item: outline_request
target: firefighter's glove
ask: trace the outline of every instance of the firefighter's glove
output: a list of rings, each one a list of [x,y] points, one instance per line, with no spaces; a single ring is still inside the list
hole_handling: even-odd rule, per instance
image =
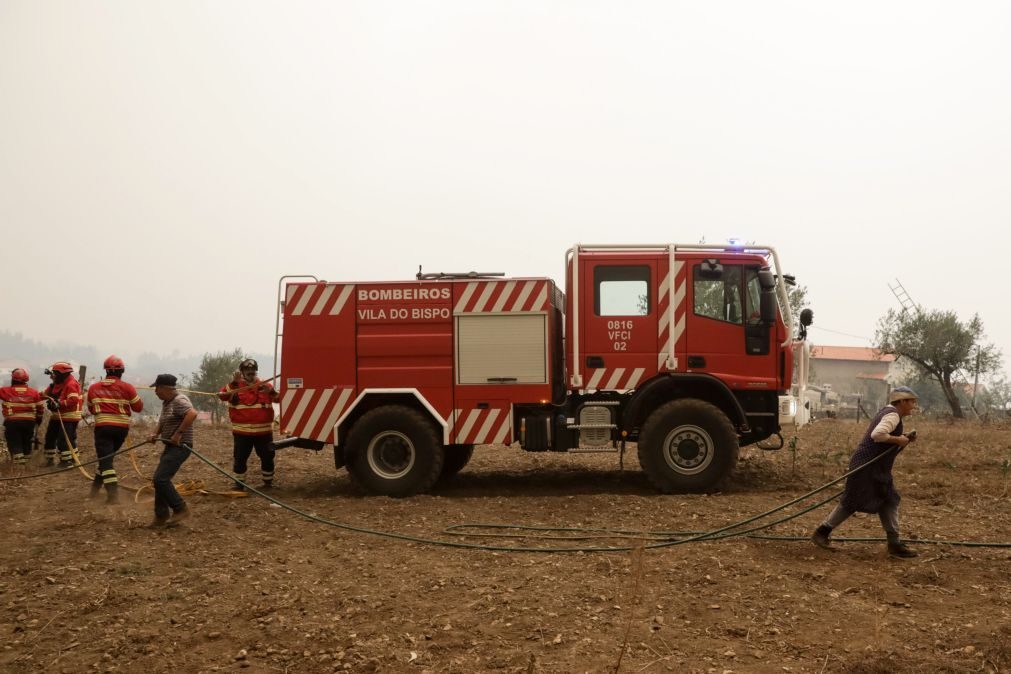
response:
[[[54,412],[58,411],[59,407],[57,401],[51,398],[47,398],[46,403],[47,408],[51,411]]]
[[[238,393],[233,393],[231,397],[230,401],[232,405],[238,405],[239,403],[239,397]]]

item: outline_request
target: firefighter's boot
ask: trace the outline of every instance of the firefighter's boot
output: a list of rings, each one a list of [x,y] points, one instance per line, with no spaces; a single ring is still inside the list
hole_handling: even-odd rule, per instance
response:
[[[832,531],[832,527],[824,524],[819,526],[811,536],[811,541],[817,546],[823,549],[835,551],[835,549],[830,542],[830,535]]]
[[[94,500],[100,497],[102,485],[101,481],[96,480],[92,482],[89,497]]]
[[[114,483],[105,485],[107,497],[106,504],[109,505],[118,505],[119,503],[118,484]]]
[[[902,558],[910,558],[918,556],[918,553],[901,542],[898,535],[889,533],[887,536],[888,540],[887,545],[887,551],[890,556]]]

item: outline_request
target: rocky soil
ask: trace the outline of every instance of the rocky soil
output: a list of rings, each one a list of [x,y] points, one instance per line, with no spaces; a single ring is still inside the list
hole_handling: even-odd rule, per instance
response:
[[[431,494],[401,500],[362,496],[333,465],[332,454],[287,449],[279,455],[277,498],[311,515],[358,528],[438,541],[510,548],[632,547],[622,552],[527,552],[457,548],[343,529],[305,518],[255,496],[240,498],[196,492],[187,497],[194,516],[175,529],[151,530],[150,489],[128,494],[128,504],[111,507],[88,499],[88,482],[77,472],[0,484],[0,670],[7,672],[461,672],[1011,672],[1011,549],[914,543],[921,556],[911,560],[889,559],[881,542],[840,543],[838,552],[821,551],[806,541],[735,538],[654,549],[655,537],[634,532],[708,531],[762,512],[839,476],[864,427],[851,421],[826,420],[797,432],[796,446],[771,453],[746,447],[735,476],[719,494],[660,496],[649,487],[630,451],[621,471],[617,454],[532,454],[505,446],[480,447],[464,471]],[[905,536],[929,540],[1011,542],[1011,499],[1006,462],[1011,456],[1011,426],[917,422],[920,439],[895,462]],[[197,447],[227,468],[232,447],[227,429],[199,428]],[[116,461],[124,485],[141,486],[155,464],[154,447],[138,449],[136,468],[125,455]],[[226,479],[192,456],[178,476],[214,492],[225,487]],[[806,537],[827,512],[828,505],[764,533]],[[448,527],[476,523],[622,530],[621,534]],[[876,516],[858,516],[842,526],[839,536],[881,536]],[[81,428],[83,461],[93,457],[90,431]],[[13,474],[7,461],[0,463],[0,478]]]

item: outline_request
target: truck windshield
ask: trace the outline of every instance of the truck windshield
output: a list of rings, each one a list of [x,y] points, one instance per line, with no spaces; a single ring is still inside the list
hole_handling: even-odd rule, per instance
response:
[[[732,323],[742,324],[741,265],[724,265],[722,273],[714,276],[704,274],[700,266],[696,265],[694,271],[694,312],[698,315]]]

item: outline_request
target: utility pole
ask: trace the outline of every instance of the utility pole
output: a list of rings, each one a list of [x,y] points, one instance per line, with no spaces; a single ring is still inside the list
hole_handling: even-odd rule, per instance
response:
[[[975,403],[977,394],[980,363],[980,345],[976,344],[977,353],[975,363],[975,372],[972,396],[971,406],[978,418],[979,414],[977,410],[976,412]]]

